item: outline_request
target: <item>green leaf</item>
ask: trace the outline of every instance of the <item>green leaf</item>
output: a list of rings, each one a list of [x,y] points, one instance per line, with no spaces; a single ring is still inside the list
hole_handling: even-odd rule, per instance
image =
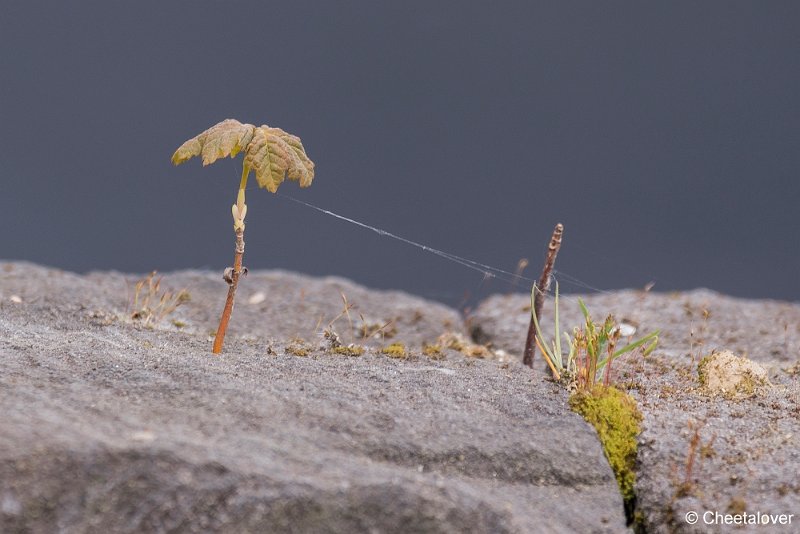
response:
[[[588,309],[585,304],[583,300],[580,298],[578,298],[578,302],[582,313],[586,322],[590,322],[590,317]]]
[[[631,343],[620,349],[614,352],[612,357],[615,358],[633,350],[643,345],[648,342],[653,341],[657,344],[658,336],[661,332],[657,330],[632,343]],[[647,348],[651,353],[655,346],[655,345],[649,346]]]
[[[658,336],[661,331],[655,331],[642,338],[621,348],[613,353],[609,358],[608,356],[602,359],[598,364],[598,374],[602,371],[610,360],[612,362],[619,357],[636,349],[649,342],[650,342],[642,353],[642,356],[647,356],[655,349],[658,342]]]

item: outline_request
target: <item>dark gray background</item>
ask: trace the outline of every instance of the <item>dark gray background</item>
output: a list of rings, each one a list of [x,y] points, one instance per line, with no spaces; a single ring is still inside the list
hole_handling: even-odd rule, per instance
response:
[[[567,226],[559,269],[597,288],[640,287],[654,280],[659,291],[703,286],[740,296],[800,300],[798,239],[800,88],[800,5],[796,2],[405,2],[97,2],[3,2],[0,28],[0,257],[35,261],[72,270],[113,269],[138,272],[193,267],[220,269],[232,261],[233,239],[230,205],[235,200],[239,161],[225,160],[205,169],[195,160],[175,169],[168,160],[178,144],[224,118],[277,126],[301,136],[318,169],[313,188],[301,190],[289,182],[280,191],[441,249],[513,271],[522,256],[533,260],[526,274],[537,276],[551,228],[559,220]],[[400,288],[457,304],[463,295],[509,290],[498,280],[483,284],[481,274],[255,189],[249,192],[245,263],[251,268],[287,268],[315,274],[340,274],[371,286]],[[561,280],[565,290],[581,290]]]

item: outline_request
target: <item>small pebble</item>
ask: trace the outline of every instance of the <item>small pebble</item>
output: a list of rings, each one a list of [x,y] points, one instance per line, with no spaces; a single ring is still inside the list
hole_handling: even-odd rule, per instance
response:
[[[266,300],[266,296],[264,292],[258,292],[254,294],[248,299],[248,303],[252,305],[256,305],[261,303],[265,301]]]
[[[619,325],[620,335],[623,337],[629,337],[634,335],[637,331],[636,327],[630,324],[626,323],[620,323]]]
[[[136,431],[131,434],[131,439],[135,441],[146,442],[151,442],[155,440],[155,435],[152,431],[146,430],[142,430],[140,431]]]

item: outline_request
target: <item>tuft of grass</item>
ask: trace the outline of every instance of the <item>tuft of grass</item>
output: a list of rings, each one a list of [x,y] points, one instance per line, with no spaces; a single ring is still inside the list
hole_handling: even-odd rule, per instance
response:
[[[382,353],[392,358],[406,359],[408,355],[405,345],[401,343],[392,343],[381,350]]]
[[[185,288],[175,292],[161,289],[162,276],[157,276],[157,271],[152,271],[151,273],[136,283],[133,298],[131,305],[132,311],[130,317],[148,327],[155,325],[174,312],[177,308],[190,300],[190,294]]]
[[[599,383],[608,386],[610,382],[610,373],[613,362],[616,358],[640,348],[644,357],[649,354],[657,347],[659,331],[655,331],[637,340],[618,348],[621,337],[620,327],[610,314],[602,324],[598,324],[593,321],[585,304],[582,299],[578,300],[584,319],[584,325],[574,328],[572,337],[566,332],[560,333],[559,300],[559,287],[556,283],[554,305],[554,336],[549,345],[545,340],[536,316],[532,313],[536,334],[535,341],[547,363],[556,381],[560,381],[576,385],[579,390],[590,391]],[[562,334],[567,349],[565,354],[561,339]],[[537,290],[535,285],[532,291],[532,301]]]
[[[383,340],[392,338],[397,335],[398,331],[395,319],[391,319],[385,322],[371,322],[360,315],[361,323],[356,330],[359,337],[364,340],[371,339],[375,339],[379,338]]]

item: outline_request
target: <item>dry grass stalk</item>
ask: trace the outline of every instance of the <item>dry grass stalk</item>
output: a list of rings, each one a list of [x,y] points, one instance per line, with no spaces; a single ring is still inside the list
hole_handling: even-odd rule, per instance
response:
[[[157,276],[157,271],[152,271],[151,273],[136,283],[133,297],[131,318],[141,322],[146,326],[153,326],[171,314],[181,305],[190,300],[189,292],[184,288],[177,292],[167,291],[161,291],[162,276]]]
[[[537,290],[534,300],[534,304],[532,312],[535,316],[537,321],[540,320],[545,295],[549,288],[551,276],[555,261],[562,242],[563,226],[560,222],[555,227],[549,243],[543,270],[539,281],[536,285]],[[532,315],[529,326],[523,358],[523,363],[529,367],[533,366],[536,344],[536,330]]]

